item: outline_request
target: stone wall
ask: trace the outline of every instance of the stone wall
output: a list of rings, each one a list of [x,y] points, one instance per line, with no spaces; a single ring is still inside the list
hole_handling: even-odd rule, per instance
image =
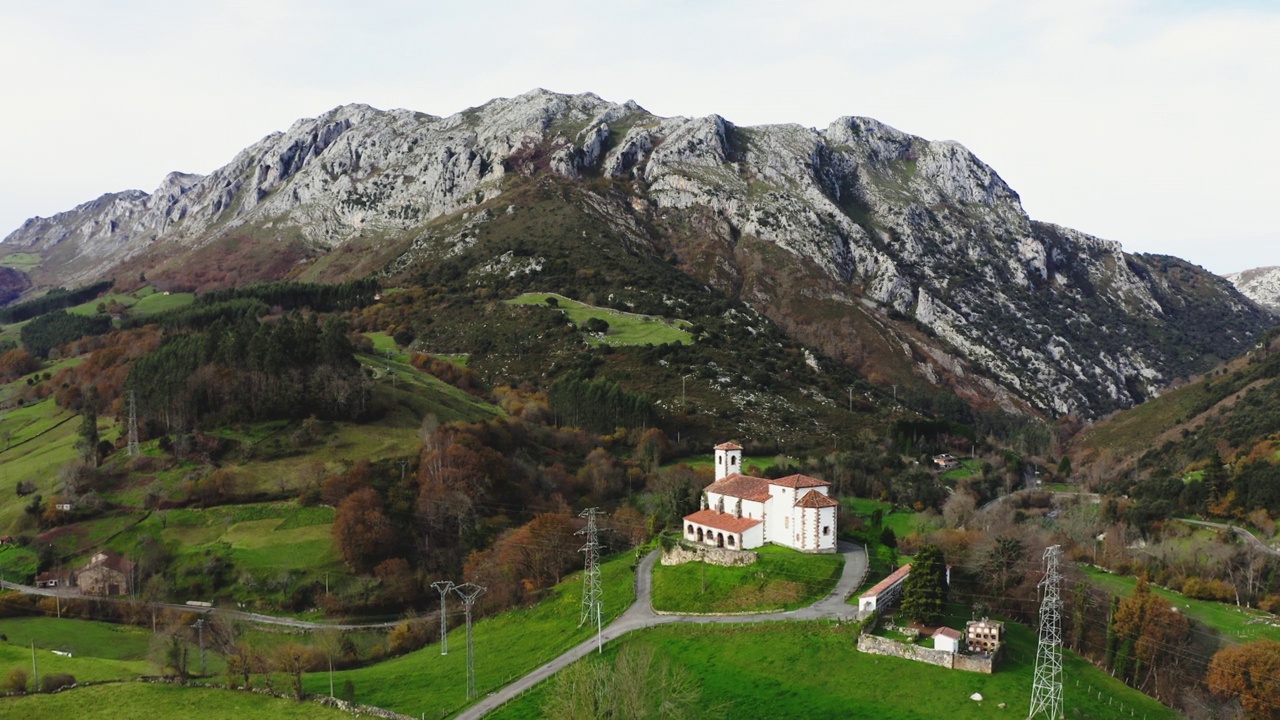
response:
[[[680,541],[670,548],[663,551],[660,560],[662,565],[670,566],[698,561],[710,564],[729,567],[750,565],[756,563],[757,557],[756,552],[703,546],[697,544]]]
[[[981,655],[966,655],[928,648],[899,642],[882,637],[864,634],[859,636],[857,648],[860,652],[901,658],[930,664],[947,668],[987,674],[991,674],[1000,651],[991,656]]]

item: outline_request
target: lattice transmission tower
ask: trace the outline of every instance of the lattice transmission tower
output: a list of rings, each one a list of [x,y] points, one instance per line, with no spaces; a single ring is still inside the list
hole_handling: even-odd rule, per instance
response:
[[[1041,593],[1039,642],[1037,649],[1032,691],[1028,720],[1042,716],[1048,720],[1063,720],[1063,675],[1061,653],[1062,641],[1059,560],[1061,553],[1061,546],[1055,545],[1046,548],[1043,556],[1044,574],[1039,586]]]
[[[599,513],[598,508],[588,508],[579,515],[587,519],[587,525],[575,534],[585,535],[587,542],[579,551],[585,553],[584,582],[580,627],[591,621],[597,623],[597,636],[598,652],[602,652],[602,633],[601,580],[600,576],[598,530],[595,519]]]
[[[451,588],[455,593],[459,595],[464,605],[466,629],[467,649],[467,699],[474,699],[477,695],[475,679],[474,658],[474,649],[472,635],[472,610],[475,600],[488,588],[472,583],[464,583]]]
[[[440,623],[441,655],[447,655],[447,629],[446,606],[446,599],[448,594],[455,586],[452,581],[436,581],[432,583],[432,587],[440,592]]]
[[[132,457],[138,455],[140,451],[139,446],[137,424],[136,401],[135,392],[131,390],[129,397],[129,412],[127,444],[128,449],[127,454]]]

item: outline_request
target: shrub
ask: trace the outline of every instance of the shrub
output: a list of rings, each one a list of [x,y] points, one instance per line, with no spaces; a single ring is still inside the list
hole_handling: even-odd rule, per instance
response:
[[[76,679],[71,674],[54,674],[45,675],[42,679],[42,690],[47,693],[56,691],[76,684]]]
[[[7,692],[16,693],[25,693],[28,687],[29,675],[27,671],[20,667],[10,669],[4,680],[3,687]]]

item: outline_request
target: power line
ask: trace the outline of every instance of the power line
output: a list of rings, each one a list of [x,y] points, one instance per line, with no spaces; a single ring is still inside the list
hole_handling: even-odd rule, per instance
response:
[[[451,589],[460,596],[464,605],[466,629],[467,649],[467,700],[473,699],[477,696],[474,665],[474,652],[472,630],[472,608],[477,598],[486,591],[486,587],[471,583],[464,583]]]
[[[1044,576],[1039,585],[1043,591],[1040,609],[1040,627],[1028,720],[1043,714],[1049,720],[1061,720],[1063,716],[1062,660],[1060,579],[1058,565],[1061,548],[1058,544],[1045,549],[1043,557],[1044,563]]]

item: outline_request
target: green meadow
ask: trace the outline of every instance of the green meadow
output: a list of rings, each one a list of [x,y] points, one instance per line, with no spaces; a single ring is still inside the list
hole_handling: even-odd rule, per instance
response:
[[[844,556],[836,554],[811,555],[784,548],[767,545],[756,550],[758,562],[744,567],[725,567],[696,562],[673,566],[654,565],[652,606],[657,611],[683,613],[717,613],[762,612],[793,609],[811,604],[831,591],[842,572]]]
[[[525,293],[509,301],[513,304],[533,306],[562,311],[577,325],[582,328],[589,319],[597,318],[609,323],[609,329],[602,339],[589,339],[592,344],[625,345],[663,344],[675,342],[689,344],[695,339],[687,330],[689,323],[682,320],[672,320],[655,316],[627,312],[587,305],[554,293]],[[555,298],[556,305],[552,307],[547,304],[547,298]]]
[[[1269,639],[1280,643],[1280,618],[1261,611],[1213,601],[1192,599],[1179,592],[1152,585],[1152,591],[1182,613],[1208,628],[1236,642],[1246,642],[1259,639]],[[1091,583],[1123,597],[1131,594],[1136,586],[1136,578],[1112,574],[1089,566],[1081,566]]]
[[[746,625],[666,625],[631,633],[606,648],[604,660],[612,660],[623,646],[652,647],[656,656],[694,677],[703,692],[698,713],[709,717],[828,718],[876,718],[880,720],[983,720],[993,717],[1021,718],[1029,707],[1035,652],[1035,635],[1030,629],[1016,625],[1009,626],[1007,656],[994,674],[988,675],[946,669],[913,661],[857,652],[857,625],[822,622],[777,622]],[[1176,713],[1116,680],[1069,651],[1064,654],[1064,708],[1067,717],[1085,720],[1138,717],[1153,720],[1178,717]],[[543,683],[490,716],[502,720],[543,718],[541,708],[555,680]],[[982,695],[981,702],[969,699],[975,692]],[[594,656],[582,662],[599,662]]]
[[[115,720],[120,717],[135,720],[173,720],[177,718],[200,718],[204,720],[243,720],[247,718],[270,718],[282,720],[323,720],[352,717],[348,713],[313,702],[300,702],[247,692],[138,682],[127,682],[79,688],[50,695],[45,694],[0,698],[0,715],[9,717],[44,718],[75,718],[81,720]]]

